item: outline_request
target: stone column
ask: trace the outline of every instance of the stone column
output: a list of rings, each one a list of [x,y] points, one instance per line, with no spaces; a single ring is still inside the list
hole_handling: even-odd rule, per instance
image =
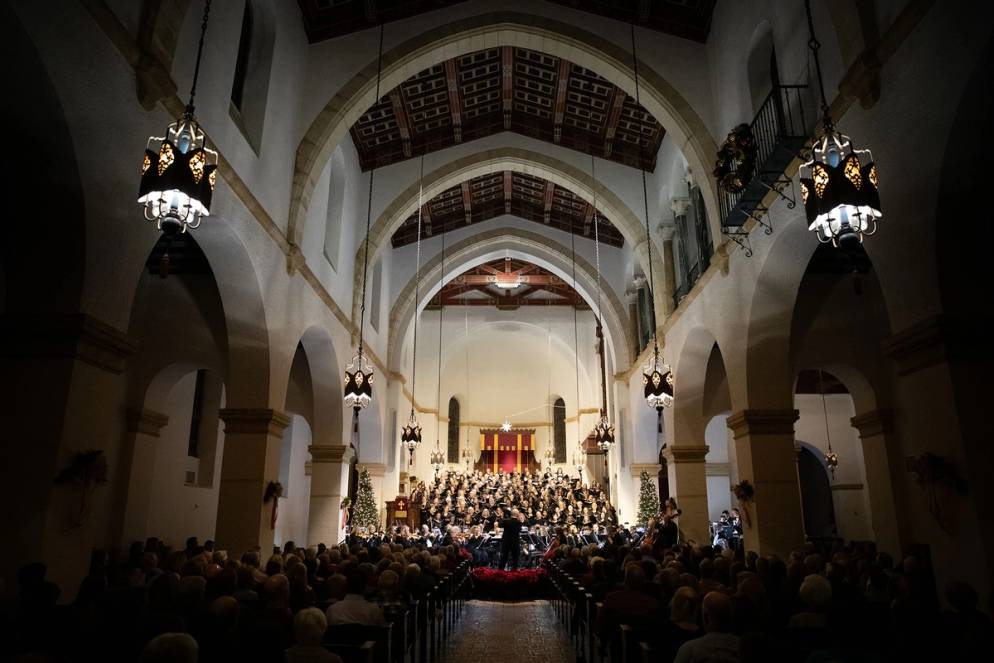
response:
[[[127,431],[122,450],[122,480],[127,482],[125,487],[123,524],[117,541],[119,549],[127,546],[131,541],[144,540],[150,534],[147,530],[147,520],[151,497],[151,487],[155,469],[158,440],[161,430],[168,422],[168,416],[148,409],[127,411]]]
[[[335,545],[344,539],[344,531],[341,526],[341,504],[343,496],[347,494],[349,465],[353,452],[351,447],[343,445],[309,447],[312,468],[309,513],[308,518],[308,545],[315,545],[322,542],[329,546]]]
[[[124,437],[124,362],[138,347],[124,332],[87,314],[36,314],[9,312],[0,317],[0,418],[3,422],[3,441],[0,445],[0,479],[12,501],[3,526],[10,544],[0,547],[0,579],[10,587],[16,587],[14,574],[22,564],[42,560],[48,567],[48,579],[62,587],[62,601],[71,601],[86,570],[93,548],[108,548],[122,520],[123,502],[117,499],[127,478],[119,471],[121,443]],[[108,484],[89,487],[85,493],[77,482],[55,484],[53,479],[70,463],[77,452],[101,450],[108,465]]]
[[[879,549],[890,554],[896,559],[900,559],[908,542],[908,525],[903,513],[898,511],[895,491],[897,467],[894,461],[897,456],[898,445],[893,435],[893,412],[877,409],[852,417],[851,425],[858,430],[861,440],[872,529]]]
[[[727,424],[733,433],[740,481],[748,480],[755,489],[754,501],[748,505],[750,523],[743,528],[746,548],[762,554],[776,554],[784,557],[801,546],[805,540],[794,444],[794,423],[800,414],[794,409],[772,410],[746,409],[728,416]]]
[[[274,541],[274,531],[271,527],[271,504],[263,504],[267,483],[278,480],[282,433],[291,420],[286,414],[272,409],[248,409],[226,408],[218,413],[225,425],[225,438],[218,500],[216,538],[220,546],[236,557],[256,546],[260,547],[264,556],[270,552]]]
[[[663,452],[667,460],[668,474],[671,495],[675,498],[682,513],[677,522],[681,531],[681,538],[703,544],[709,541],[708,517],[709,513],[708,504],[705,459],[709,447],[705,445],[693,446],[676,446],[670,445]]]

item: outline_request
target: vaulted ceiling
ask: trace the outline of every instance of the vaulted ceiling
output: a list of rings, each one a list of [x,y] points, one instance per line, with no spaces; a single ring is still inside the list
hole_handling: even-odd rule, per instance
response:
[[[509,214],[594,240],[595,236],[594,219],[594,206],[567,189],[533,175],[509,171],[502,171],[476,177],[444,191],[421,206],[422,237],[426,238],[505,214]],[[597,235],[603,244],[618,247],[623,245],[623,236],[601,213],[597,212]],[[416,242],[418,213],[416,212],[397,229],[392,238],[392,246],[397,247]]]
[[[363,114],[350,130],[363,170],[387,165],[503,131],[510,131],[632,166],[652,170],[665,131],[658,121],[625,92],[591,70],[548,54],[517,47],[497,47],[459,56],[419,72],[389,92]]]
[[[395,21],[462,2],[465,0],[298,0],[309,41],[313,43],[358,31],[387,22]],[[615,19],[702,43],[706,41],[716,0],[547,0],[553,3]]]
[[[435,308],[442,305],[495,306],[502,309],[513,309],[523,306],[573,306],[586,309],[587,305],[567,281],[536,265],[512,258],[503,258],[475,267],[452,279],[429,301],[428,308]]]

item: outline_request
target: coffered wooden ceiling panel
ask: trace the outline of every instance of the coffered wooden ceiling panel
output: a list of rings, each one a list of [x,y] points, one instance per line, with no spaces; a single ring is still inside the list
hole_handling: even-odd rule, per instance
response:
[[[625,23],[634,23],[639,26],[702,43],[706,42],[709,33],[713,11],[717,0],[547,0],[553,3],[562,5],[618,20]]]
[[[569,282],[534,264],[508,257],[492,261],[468,270],[445,284],[439,292],[428,302],[428,308],[459,305],[468,306],[495,306],[502,309],[514,309],[524,306],[573,306],[579,308],[589,308],[584,299],[574,290]]]
[[[514,47],[500,47],[479,51],[455,58],[422,71],[390,91],[360,117],[351,130],[363,170],[379,167],[503,131],[510,131],[636,167],[642,162],[648,170],[654,170],[656,154],[665,133],[661,124],[627,94],[596,73],[571,62],[536,51]]]
[[[463,226],[482,222],[504,214],[510,214],[593,240],[595,235],[593,206],[567,189],[535,176],[509,171],[503,171],[476,177],[444,191],[421,206],[422,238],[432,237],[442,232],[449,232]],[[601,213],[597,212],[597,232],[601,243],[619,248],[624,242],[622,235]],[[418,216],[416,212],[402,224],[392,237],[392,246],[397,247],[416,242]]]

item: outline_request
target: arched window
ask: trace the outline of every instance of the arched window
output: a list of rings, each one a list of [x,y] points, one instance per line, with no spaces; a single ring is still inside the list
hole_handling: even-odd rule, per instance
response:
[[[457,399],[453,397],[450,400],[448,406],[448,426],[447,449],[447,458],[450,463],[459,463],[459,440],[460,418],[460,405]]]
[[[556,463],[566,463],[566,408],[564,400],[559,398],[554,403],[553,412],[554,459]]]
[[[257,154],[260,150],[266,109],[275,35],[275,21],[270,9],[263,3],[247,0],[244,5],[241,28],[230,99],[229,114]]]

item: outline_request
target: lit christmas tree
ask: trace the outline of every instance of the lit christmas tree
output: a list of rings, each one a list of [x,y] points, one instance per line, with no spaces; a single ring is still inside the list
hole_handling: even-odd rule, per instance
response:
[[[638,520],[638,524],[647,524],[649,519],[657,517],[660,510],[660,505],[656,485],[650,478],[647,472],[643,470],[640,474],[640,490]]]
[[[368,528],[379,526],[380,522],[378,511],[374,498],[372,485],[368,471],[363,465],[360,472],[359,483],[351,516],[350,523],[353,530],[362,527]]]

